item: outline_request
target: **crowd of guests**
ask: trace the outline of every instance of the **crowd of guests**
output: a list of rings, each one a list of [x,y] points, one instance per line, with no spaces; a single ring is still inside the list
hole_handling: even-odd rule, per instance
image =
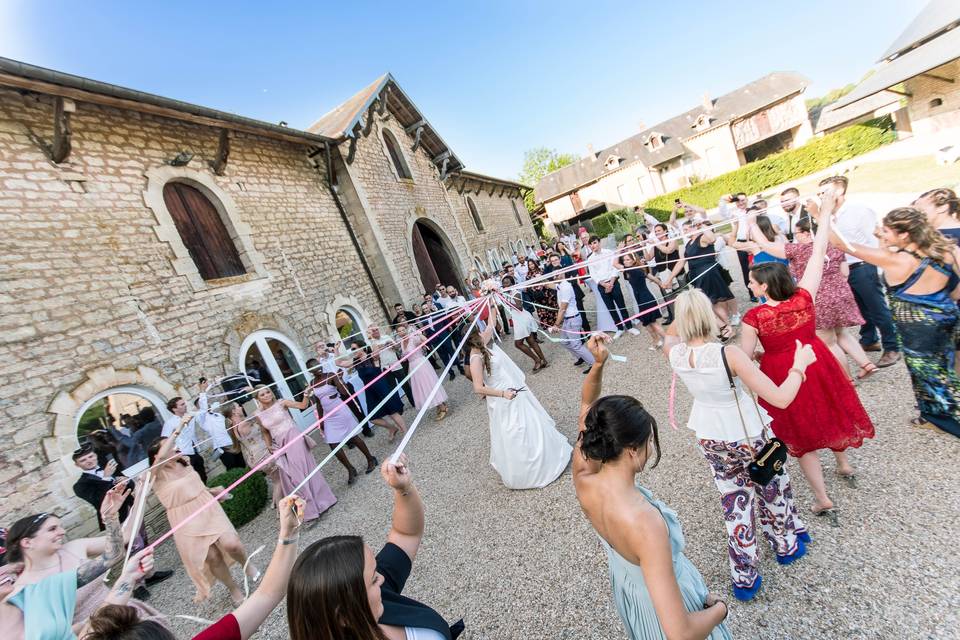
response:
[[[818,452],[831,450],[838,479],[855,486],[856,471],[847,453],[876,433],[854,385],[903,359],[910,374],[919,414],[911,424],[960,436],[959,398],[960,199],[950,189],[936,189],[878,219],[872,210],[847,199],[848,179],[832,176],[803,204],[795,188],[780,193],[780,214],[769,211],[766,201],[735,193],[721,198],[715,225],[700,208],[678,201],[670,220],[640,226],[609,246],[583,228],[503,264],[496,273],[472,272],[461,289],[441,283],[409,309],[398,303],[389,326],[319,345],[306,389],[295,398],[279,398],[268,383],[245,390],[255,410],[238,401],[215,403],[212,385],[202,379],[191,411],[183,397],[169,400],[170,418],[161,425],[151,409],[94,432],[72,458],[82,473],[73,490],[96,508],[103,536],[66,542],[56,514],[33,514],[14,523],[6,533],[0,579],[0,625],[6,638],[173,638],[158,613],[145,604],[145,585],[165,579],[172,572],[156,571],[143,527],[133,532],[129,515],[141,492],[153,490],[166,512],[183,566],[196,588],[195,601],[205,600],[216,582],[225,584],[237,608],[196,637],[248,639],[285,596],[290,638],[456,639],[464,623],[449,624],[431,608],[401,595],[424,533],[424,509],[405,458],[381,465],[360,436],[373,437],[367,422],[388,431],[391,442],[405,431],[404,402],[443,421],[450,409],[437,372],[470,376],[458,351],[471,301],[483,296],[482,282],[496,281],[498,303],[484,309],[479,320],[488,335],[500,328],[531,361],[534,374],[550,365],[541,346],[546,338],[559,341],[586,375],[572,469],[577,498],[607,552],[614,601],[631,637],[728,638],[726,602],[712,593],[685,555],[678,517],[634,479],[655,466],[661,457],[656,421],[635,397],[601,394],[609,341],[645,330],[695,400],[688,421],[720,495],[734,598],[749,601],[762,589],[755,521],[781,564],[789,565],[806,555],[812,537],[795,501],[786,465],[763,474],[763,460],[794,457],[814,497],[807,513],[839,526],[837,508],[828,491]],[[314,438],[301,434],[290,412],[311,410],[324,419],[319,432],[354,482],[359,474],[346,449],[363,454],[367,475],[377,468],[394,493],[393,525],[377,554],[359,536],[328,536],[298,553],[299,530],[317,521],[338,500],[316,467]],[[210,502],[224,487],[206,487],[205,442],[227,468],[251,467],[280,452],[263,470],[271,480],[280,533],[273,557],[263,575],[250,561],[243,544],[219,504]],[[126,481],[117,472],[147,457],[152,481]],[[133,555],[111,590],[98,577],[122,559],[128,545]],[[241,564],[257,591],[246,598],[229,569]],[[741,310],[731,289],[735,278],[743,280],[754,306]],[[590,294],[597,303],[589,318],[585,301]]]

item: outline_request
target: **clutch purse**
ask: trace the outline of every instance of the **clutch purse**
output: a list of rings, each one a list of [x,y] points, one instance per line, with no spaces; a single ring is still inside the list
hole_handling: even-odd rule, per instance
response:
[[[739,402],[739,394],[726,358],[725,350],[721,347],[721,357],[731,390],[733,392],[741,423],[747,443],[751,450],[753,458],[747,469],[751,481],[760,486],[766,486],[777,475],[783,473],[787,457],[787,448],[784,442],[771,433],[764,445],[759,451],[755,450],[748,435],[745,422]],[[763,421],[754,397],[754,404],[762,425]],[[767,425],[763,425],[764,435],[766,435]]]

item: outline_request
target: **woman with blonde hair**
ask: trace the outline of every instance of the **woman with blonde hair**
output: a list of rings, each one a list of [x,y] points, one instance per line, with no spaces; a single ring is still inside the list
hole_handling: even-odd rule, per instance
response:
[[[710,299],[697,289],[688,289],[678,296],[675,305],[675,321],[670,325],[665,349],[674,371],[695,398],[687,426],[695,432],[700,450],[710,465],[721,499],[728,536],[728,554],[735,598],[746,601],[753,598],[762,586],[754,521],[754,510],[759,513],[760,525],[780,564],[790,564],[804,555],[810,538],[794,507],[789,476],[785,470],[764,486],[755,484],[747,471],[755,453],[767,446],[770,415],[755,403],[751,391],[778,408],[786,408],[796,396],[804,380],[806,368],[816,360],[812,347],[796,341],[793,364],[785,380],[779,386],[757,368],[749,356],[734,345],[723,346],[713,339],[717,332],[716,319]]]
[[[955,369],[955,336],[960,317],[956,302],[960,294],[955,245],[933,226],[923,212],[911,207],[893,209],[884,217],[880,234],[881,247],[874,248],[854,243],[848,245],[834,233],[831,242],[860,259],[883,269],[888,301],[898,338],[910,375],[920,414],[910,424],[923,428],[936,427],[960,438],[960,380]]]

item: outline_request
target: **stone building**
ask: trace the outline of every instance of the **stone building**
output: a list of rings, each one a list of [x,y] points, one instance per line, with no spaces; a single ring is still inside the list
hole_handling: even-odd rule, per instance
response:
[[[770,74],[714,100],[705,95],[698,106],[680,115],[660,123],[599,152],[590,151],[585,158],[545,176],[535,187],[536,202],[543,204],[550,222],[570,225],[580,220],[591,218],[612,208],[638,206],[651,198],[730,171],[775,152],[802,145],[813,135],[803,96],[809,81],[799,74],[781,72]]]
[[[81,535],[97,528],[92,509],[71,494],[76,472],[69,456],[78,444],[78,427],[90,429],[149,404],[165,417],[167,398],[196,395],[198,378],[241,372],[254,365],[277,382],[281,395],[292,396],[306,384],[301,372],[317,343],[337,335],[338,316],[349,320],[355,330],[384,320],[395,302],[412,303],[439,281],[463,288],[463,278],[478,264],[488,267],[536,238],[517,183],[469,172],[389,74],[382,77],[305,132],[0,58],[0,219],[3,225],[0,289],[0,414],[6,446],[0,449],[0,524],[42,510],[63,514],[65,525]],[[310,410],[296,417],[302,426],[315,420]]]
[[[931,0],[882,55],[872,73],[850,93],[834,104],[835,109],[867,103],[883,92],[904,96],[909,120],[898,119],[898,130],[911,130],[916,134],[938,134],[945,131],[960,129],[960,27],[960,4],[953,0]]]

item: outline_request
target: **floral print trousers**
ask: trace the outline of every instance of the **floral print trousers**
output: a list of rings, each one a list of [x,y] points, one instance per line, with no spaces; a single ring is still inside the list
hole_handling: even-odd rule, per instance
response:
[[[755,512],[764,535],[776,554],[782,556],[793,554],[797,549],[797,536],[807,530],[797,514],[793,501],[792,490],[787,472],[776,476],[765,486],[756,485],[749,477],[748,467],[754,455],[746,439],[734,442],[702,439],[698,441],[702,453],[712,467],[715,483],[721,494],[721,502],[728,535],[728,552],[732,578],[735,587],[752,588],[758,577],[758,553],[754,521]],[[767,440],[761,436],[753,439],[753,449],[759,451]]]

